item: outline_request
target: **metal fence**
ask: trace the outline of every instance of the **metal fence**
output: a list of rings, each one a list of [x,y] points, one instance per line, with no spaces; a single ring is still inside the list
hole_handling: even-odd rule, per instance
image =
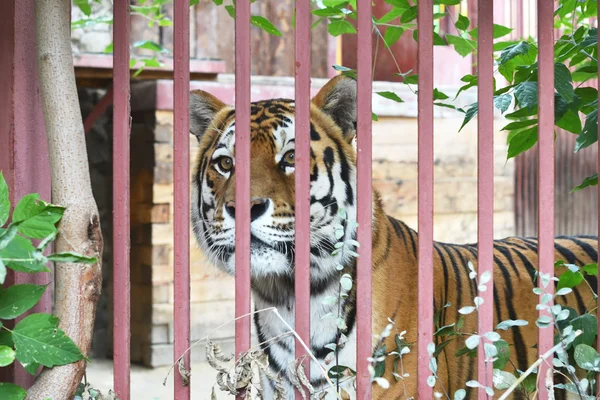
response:
[[[130,391],[129,366],[130,331],[129,228],[129,132],[130,128],[129,81],[129,0],[115,0],[114,5],[114,256],[114,388],[120,399],[128,400]],[[432,341],[433,315],[433,29],[421,29],[418,38],[418,113],[418,214],[419,218],[418,271],[418,389],[420,398],[433,398],[426,380],[429,374],[428,344]],[[189,0],[175,0],[174,99],[174,177],[175,329],[174,361],[178,360],[190,344],[189,208],[189,119],[188,115],[189,67]],[[371,57],[358,57],[358,115],[357,130],[358,240],[360,244],[357,276],[357,399],[370,399],[371,383],[367,359],[372,353],[371,277],[372,205],[371,172]],[[295,283],[296,329],[305,342],[309,344],[309,233],[309,136],[310,28],[310,1],[296,1],[296,176],[296,276]],[[479,80],[478,157],[478,229],[480,273],[492,269],[493,261],[493,30],[493,0],[478,0],[477,8],[479,31],[477,60]],[[539,267],[542,273],[553,273],[554,186],[553,5],[552,1],[539,0],[537,20],[539,47],[539,224]],[[247,165],[250,161],[250,0],[237,0],[235,17],[236,75],[236,163]],[[240,168],[236,174],[236,205],[246,204],[236,209],[236,317],[250,313],[250,172],[249,168]],[[371,0],[358,0],[358,54],[371,54]],[[241,318],[236,321],[236,355],[250,348],[251,318]],[[479,330],[483,332],[491,331],[493,318],[493,289],[483,293],[484,303],[480,310]],[[433,0],[418,0],[418,26],[433,26]],[[183,385],[181,376],[175,373],[174,399],[189,399],[192,385]],[[481,345],[478,360],[479,381],[492,381],[491,363],[486,367]],[[544,353],[553,346],[553,331],[540,329],[538,351]],[[546,399],[545,386],[540,384],[540,399]],[[296,345],[296,358],[304,353],[303,347]],[[183,359],[184,366],[189,369],[188,353]],[[542,363],[540,375],[545,376],[546,365]],[[479,398],[487,397],[481,389]]]

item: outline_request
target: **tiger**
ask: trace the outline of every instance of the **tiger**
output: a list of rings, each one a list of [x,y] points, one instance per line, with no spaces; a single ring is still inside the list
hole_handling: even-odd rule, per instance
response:
[[[235,168],[249,168],[251,179],[251,289],[256,312],[253,318],[258,339],[268,357],[270,370],[277,379],[262,378],[263,399],[294,399],[294,375],[289,368],[294,362],[294,337],[286,333],[294,326],[294,306],[295,102],[290,99],[275,99],[251,102],[251,165],[235,165],[235,109],[204,90],[190,91],[190,133],[198,139],[198,152],[192,176],[191,222],[198,245],[211,262],[230,275],[235,274]],[[310,350],[321,366],[311,361],[309,380],[316,393],[326,393],[327,398],[338,398],[322,371],[332,367],[331,344],[338,343],[336,364],[356,369],[357,294],[354,284],[338,306],[324,300],[339,295],[341,274],[356,275],[356,257],[335,250],[338,241],[356,240],[357,226],[346,222],[356,218],[357,200],[355,136],[362,134],[357,131],[357,82],[350,76],[338,75],[327,82],[310,101]],[[400,331],[411,350],[402,357],[402,380],[396,380],[393,356],[381,361],[383,376],[391,385],[372,384],[373,399],[417,398],[417,261],[418,233],[405,223],[385,213],[379,193],[374,188],[372,207],[372,344],[374,352],[385,344],[388,352],[395,347],[395,334],[381,335],[392,320],[395,331]],[[537,238],[510,237],[493,243],[494,325],[506,320],[525,320],[529,324],[498,331],[512,349],[506,371],[525,371],[537,358],[538,329],[536,325],[538,297],[533,291],[537,284]],[[471,268],[477,269],[478,244],[456,244],[433,242],[434,306],[441,327],[457,322],[461,316],[457,310],[472,305],[478,289]],[[464,336],[447,343],[437,359],[437,379],[433,390],[451,394],[464,387],[468,398],[475,398],[478,390],[464,385],[478,377],[476,359],[466,356],[456,357],[455,352],[466,346]],[[582,266],[597,261],[597,237],[593,236],[556,237],[555,259]],[[582,314],[595,301],[593,292],[577,288],[558,300]],[[462,332],[477,333],[477,316],[473,314],[464,317]],[[339,312],[344,329],[338,330],[338,320],[323,317]],[[274,313],[258,311],[276,307],[285,324]],[[596,276],[587,276],[590,286],[596,289]],[[523,398],[523,393],[515,391],[512,398]],[[342,223],[348,228],[336,235]],[[351,387],[344,394],[352,397]]]

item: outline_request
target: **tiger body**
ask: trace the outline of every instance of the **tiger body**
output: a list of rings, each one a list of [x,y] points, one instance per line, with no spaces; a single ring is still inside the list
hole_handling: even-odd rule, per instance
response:
[[[234,156],[235,132],[235,110],[208,93],[195,90],[190,97],[190,132],[198,137],[200,147],[192,184],[192,223],[199,245],[214,264],[232,275],[235,270],[235,168],[251,168],[251,286],[256,310],[274,307],[291,327],[294,323],[294,101],[281,99],[251,103],[251,162],[249,166],[236,166]],[[325,371],[333,365],[328,346],[339,339],[336,319],[326,317],[338,313],[338,304],[325,301],[332,296],[339,296],[341,274],[347,273],[355,277],[355,260],[343,251],[333,255],[336,242],[356,238],[356,226],[347,225],[342,238],[336,238],[336,227],[344,223],[340,208],[346,212],[351,221],[356,215],[356,157],[352,142],[356,132],[356,82],[340,75],[324,86],[311,102],[310,206],[311,284],[311,350]],[[398,331],[406,331],[405,340],[413,345],[410,352],[402,357],[402,371],[411,375],[402,382],[394,383],[392,357],[386,357],[385,379],[393,383],[388,390],[373,385],[373,399],[416,398],[417,281],[417,233],[405,224],[385,214],[378,194],[374,190],[373,207],[372,277],[373,333],[381,333],[392,319]],[[514,327],[499,333],[511,346],[511,363],[523,371],[537,358],[537,297],[533,292],[537,262],[537,243],[535,239],[509,238],[494,242],[494,324],[508,319],[529,321],[527,326]],[[441,326],[457,322],[460,307],[472,306],[477,287],[469,276],[468,261],[477,268],[477,246],[435,243],[434,247],[434,305],[437,309],[447,303],[452,304],[441,312]],[[270,369],[278,375],[288,398],[293,399],[293,387],[289,369],[294,360],[294,340],[285,324],[272,312],[258,312],[253,316],[258,337],[269,357]],[[438,358],[439,365],[437,391],[444,389],[449,393],[465,387],[465,382],[477,377],[476,361],[466,356],[454,357],[455,351],[464,346],[464,337],[450,343]],[[340,305],[340,315],[344,320],[347,342],[338,349],[337,364],[356,368],[356,294],[354,285]],[[555,257],[580,266],[597,262],[597,240],[594,236],[556,239]],[[563,303],[582,313],[594,300],[593,293],[577,289],[562,298]],[[309,379],[317,390],[328,388],[322,369],[312,362]],[[473,314],[465,317],[463,332],[477,333],[477,316]],[[276,384],[265,378],[263,382],[263,399],[275,398]],[[383,341],[389,351],[395,347],[393,334]],[[379,342],[375,335],[371,341],[374,348]],[[468,397],[475,396],[477,390],[471,389]],[[336,398],[330,390],[326,398]],[[595,289],[595,276],[590,284]]]

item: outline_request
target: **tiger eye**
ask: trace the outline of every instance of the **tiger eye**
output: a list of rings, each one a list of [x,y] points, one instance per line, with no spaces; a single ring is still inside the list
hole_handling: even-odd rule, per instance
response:
[[[230,171],[233,167],[233,162],[232,158],[224,156],[220,157],[217,161],[219,165],[220,168],[225,172],[226,172]]]
[[[289,166],[293,166],[295,163],[295,151],[293,150],[291,150],[286,153],[285,154],[282,159],[283,163],[284,163]]]

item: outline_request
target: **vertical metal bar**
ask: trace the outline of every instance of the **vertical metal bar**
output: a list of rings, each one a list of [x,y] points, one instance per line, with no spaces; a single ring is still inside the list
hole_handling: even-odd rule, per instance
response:
[[[113,84],[114,90],[113,117],[113,199],[114,259],[113,263],[114,317],[113,347],[114,377],[114,385],[117,396],[121,399],[126,400],[130,399],[130,251],[130,129],[131,125],[130,106],[130,71],[129,66],[130,4],[129,0],[115,0],[113,8],[114,15],[113,36],[115,38],[113,58]]]
[[[546,0],[538,0],[538,12],[539,70],[538,87],[539,121],[539,143],[538,176],[539,181],[538,194],[539,205],[538,210],[538,267],[540,274],[549,274],[554,277],[554,157],[554,52],[553,47],[554,37],[554,3]],[[539,329],[538,350],[540,356],[553,347],[553,329]],[[548,367],[552,362],[551,357],[547,363],[542,363],[538,372],[540,385],[539,390],[540,400],[545,400],[549,397],[544,384]],[[542,284],[543,279],[537,279],[543,292],[554,293],[554,285],[552,281],[544,288]],[[549,315],[547,310],[540,310],[539,315]],[[551,302],[547,305],[552,306]]]
[[[598,210],[598,233],[599,241],[598,245],[600,249],[600,185],[597,186],[598,195],[597,204],[596,206]],[[596,172],[600,174],[600,148],[597,146],[597,159]],[[600,2],[598,2],[598,11],[596,21],[596,26],[600,26]],[[596,84],[598,91],[598,99],[600,102],[600,79],[598,79]],[[595,293],[600,293],[600,278],[597,281],[597,292]],[[597,349],[600,349],[600,334],[597,337]],[[597,387],[597,396],[600,396],[600,384]],[[596,374],[596,379],[597,383],[600,378],[600,374]],[[600,253],[598,253],[598,258],[597,262],[600,266]],[[600,136],[600,125],[599,123],[598,128],[599,138]],[[598,44],[598,49],[600,52],[600,41]],[[600,329],[600,321],[598,321],[598,326]],[[596,145],[599,146],[600,144]],[[600,72],[600,66],[599,69]]]
[[[421,0],[418,4],[418,24],[419,28],[418,47],[418,72],[419,80],[418,103],[418,248],[418,338],[417,343],[418,371],[418,397],[431,398],[431,389],[427,384],[427,378],[429,374],[429,356],[427,348],[428,344],[432,342],[433,332],[433,196],[433,84],[434,77],[433,66],[433,19],[432,0]]]
[[[236,5],[235,30],[235,86],[236,90],[235,97],[236,118],[235,135],[235,149],[236,165],[241,166],[235,170],[235,203],[236,207],[235,218],[235,288],[236,292],[235,301],[235,317],[250,313],[250,207],[250,84],[251,67],[250,38],[250,0],[237,0]],[[249,318],[241,318],[235,321],[235,351],[237,356],[249,349],[251,328]],[[242,399],[242,395],[238,395],[238,399]]]
[[[295,329],[307,346],[310,346],[310,170],[310,74],[311,68],[310,57],[311,43],[310,27],[311,23],[310,0],[296,1],[295,60],[295,204]],[[295,349],[295,358],[307,357],[307,352],[297,339]],[[305,364],[305,372],[310,376],[310,358]],[[299,400],[303,398],[302,394],[296,390],[295,399]]]
[[[357,399],[371,399],[371,380],[367,359],[372,356],[372,300],[371,296],[372,276],[372,218],[373,214],[372,201],[372,31],[372,12],[370,0],[357,0],[357,54],[361,55],[357,61],[358,88],[357,99],[357,219],[358,225],[357,240],[361,245],[358,250],[359,256],[357,263],[357,321],[361,321],[357,326]]]
[[[487,284],[487,290],[479,294],[484,300],[479,309],[479,327],[478,331],[482,334],[493,330],[493,218],[494,156],[493,141],[494,129],[493,78],[493,0],[478,0],[478,29],[479,27],[477,64],[478,70],[478,102],[479,106],[478,125],[478,268],[479,278],[487,271],[492,277],[491,281]],[[488,387],[492,387],[492,380],[493,362],[485,362],[485,355],[484,346],[480,345],[478,349],[478,381]],[[488,399],[484,389],[478,388],[479,399]]]
[[[174,183],[174,283],[174,360],[178,361],[184,353],[183,362],[185,369],[190,371],[190,353],[186,352],[190,344],[190,274],[189,270],[190,260],[189,238],[190,228],[190,198],[189,169],[190,165],[189,140],[189,69],[190,52],[189,43],[190,37],[189,0],[175,0],[174,5],[174,87],[173,91],[174,111],[174,129],[173,133],[174,149],[174,167],[173,171]],[[185,385],[181,374],[175,374],[174,395],[176,400],[190,399],[190,384]]]

